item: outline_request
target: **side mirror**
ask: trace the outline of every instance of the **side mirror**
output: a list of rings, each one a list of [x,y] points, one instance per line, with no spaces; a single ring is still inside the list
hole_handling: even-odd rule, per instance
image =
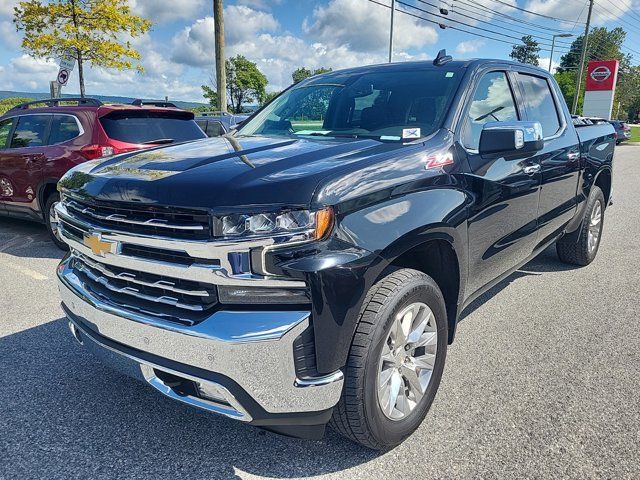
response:
[[[479,151],[480,155],[486,155],[523,156],[537,152],[544,148],[544,143],[541,124],[539,122],[521,121],[513,121],[509,122],[489,122],[484,125],[480,136]]]

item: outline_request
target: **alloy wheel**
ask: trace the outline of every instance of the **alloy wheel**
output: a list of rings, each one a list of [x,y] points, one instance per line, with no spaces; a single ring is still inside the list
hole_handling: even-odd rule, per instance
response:
[[[597,248],[602,228],[602,203],[598,200],[594,205],[590,218],[588,229],[588,248],[590,254]]]
[[[377,382],[377,393],[379,405],[386,417],[392,420],[401,420],[411,413],[421,401],[432,377],[437,351],[437,326],[435,317],[431,309],[425,303],[415,302],[402,309],[396,316],[394,322],[383,346],[379,363]]]

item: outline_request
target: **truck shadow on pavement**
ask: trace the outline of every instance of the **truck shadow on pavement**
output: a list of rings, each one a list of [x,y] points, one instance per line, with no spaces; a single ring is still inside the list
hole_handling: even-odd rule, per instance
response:
[[[75,343],[68,330],[66,319],[59,319],[40,326],[0,338],[4,374],[0,376],[0,404],[3,410],[0,425],[0,455],[3,459],[0,477],[13,478],[111,478],[123,476],[127,478],[237,478],[244,473],[275,478],[304,477],[339,471],[367,462],[380,454],[355,445],[329,430],[323,441],[305,441],[278,436],[222,417],[205,413],[165,398],[146,385],[105,367]]]

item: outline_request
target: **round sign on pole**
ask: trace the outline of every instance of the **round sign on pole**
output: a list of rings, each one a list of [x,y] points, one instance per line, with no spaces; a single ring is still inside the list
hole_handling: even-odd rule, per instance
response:
[[[70,74],[69,70],[65,69],[60,69],[57,76],[57,82],[62,86],[66,85],[70,76]]]

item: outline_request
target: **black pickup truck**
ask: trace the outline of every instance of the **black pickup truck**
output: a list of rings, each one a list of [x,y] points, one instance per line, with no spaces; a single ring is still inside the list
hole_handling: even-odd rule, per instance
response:
[[[61,236],[71,247],[58,269],[59,289],[72,333],[79,342],[125,372],[143,380],[173,399],[280,433],[317,439],[328,424],[349,438],[371,448],[384,449],[399,444],[419,426],[433,402],[460,313],[474,299],[555,242],[560,260],[583,267],[593,260],[598,250],[606,207],[611,204],[614,131],[611,125],[575,127],[554,78],[540,68],[499,60],[454,61],[442,54],[434,61],[360,67],[316,76],[290,87],[230,135],[117,156],[77,166],[60,181],[61,202],[56,208]]]

